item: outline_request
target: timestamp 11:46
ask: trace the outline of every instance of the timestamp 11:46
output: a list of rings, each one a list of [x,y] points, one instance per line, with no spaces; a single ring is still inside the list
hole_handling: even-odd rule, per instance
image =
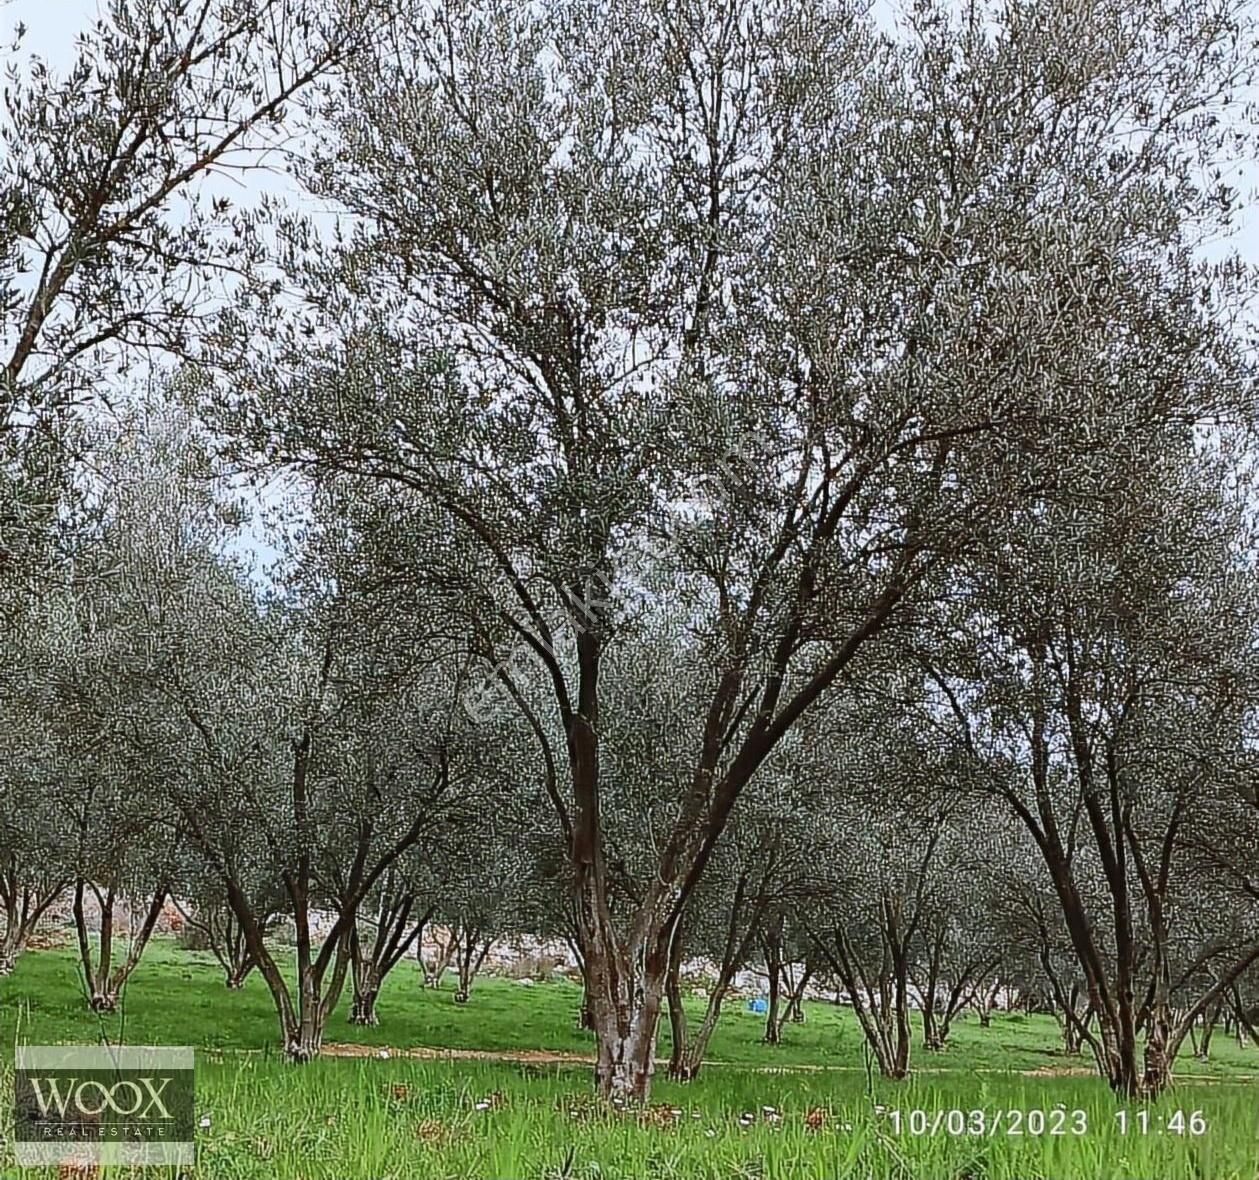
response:
[[[1190,1111],[1176,1110],[1168,1112],[1142,1110],[1119,1110],[1115,1112],[1116,1125],[1120,1134],[1146,1135],[1157,1134],[1200,1136],[1206,1134],[1209,1125],[1202,1111]]]

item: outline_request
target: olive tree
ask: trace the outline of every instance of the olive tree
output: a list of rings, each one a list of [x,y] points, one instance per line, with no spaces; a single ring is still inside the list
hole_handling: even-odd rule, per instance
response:
[[[246,941],[245,933],[228,900],[225,885],[208,859],[193,848],[188,848],[179,865],[171,895],[185,926],[185,944],[210,951],[223,970],[225,986],[230,990],[238,990],[258,965]],[[243,862],[259,871],[254,883],[242,879],[242,890],[249,901],[249,909],[258,916],[258,923],[265,938],[284,918],[283,885],[274,877],[266,874],[260,857],[250,857]]]
[[[319,1053],[324,1026],[340,995],[351,960],[351,943],[359,908],[427,828],[438,822],[449,794],[457,788],[459,770],[452,770],[452,687],[439,666],[429,666],[423,679],[401,681],[385,635],[374,648],[346,620],[347,603],[336,591],[310,604],[277,604],[260,616],[253,602],[237,597],[243,615],[220,617],[217,625],[234,630],[230,650],[220,650],[213,665],[168,665],[155,685],[181,713],[183,767],[166,788],[200,853],[215,866],[247,948],[275,1001],[285,1053],[302,1062]],[[261,898],[245,890],[259,870],[278,883],[285,911],[294,919],[298,985],[293,990],[266,942]],[[320,945],[315,944],[313,915],[317,907],[335,911],[336,919]],[[237,652],[247,660],[248,676],[232,656]]]
[[[918,997],[923,1029],[923,1048],[932,1052],[945,1048],[954,1020],[974,1002],[978,990],[992,979],[1003,959],[1004,945],[990,918],[1000,895],[987,866],[997,847],[1010,839],[1010,825],[995,824],[990,807],[970,805],[953,809],[934,858],[935,873],[931,889],[923,896],[923,911],[918,924],[918,941],[912,950],[908,976]]]
[[[262,168],[291,139],[295,96],[328,81],[378,30],[383,3],[354,0],[107,0],[75,40],[64,70],[22,52],[21,35],[2,51],[7,79],[0,108],[0,612],[15,593],[30,593],[30,577],[48,575],[64,525],[62,497],[90,463],[91,453],[75,430],[83,405],[106,406],[117,396],[119,375],[138,361],[154,362],[197,353],[203,318],[260,255],[248,231],[252,210],[233,205],[241,178]]]
[[[817,902],[799,915],[816,957],[841,984],[881,1074],[898,1080],[908,1076],[911,1046],[912,971],[944,889],[956,871],[959,834],[969,829],[977,858],[983,856],[987,842],[978,825],[966,824],[967,769],[957,764],[954,743],[924,721],[925,699],[912,670],[899,670],[894,662],[881,682],[871,678],[862,709],[834,709],[821,713],[808,728],[815,749],[833,765],[829,805],[814,821],[821,831],[821,854],[812,868]]]
[[[183,849],[184,829],[163,802],[162,762],[148,756],[141,744],[158,736],[160,721],[149,738],[134,695],[133,666],[153,659],[155,637],[147,629],[172,598],[171,571],[199,551],[218,524],[217,507],[197,486],[196,455],[184,452],[177,424],[141,404],[123,413],[116,429],[102,424],[90,432],[97,462],[75,491],[78,526],[70,537],[62,576],[47,589],[40,607],[44,638],[22,673],[42,700],[46,745],[40,770],[46,805],[58,809],[64,848],[61,858],[73,883],[73,914],[88,1003],[97,1011],[111,1011],[163,913]],[[125,956],[113,965],[118,917],[125,914],[128,946]]]
[[[0,885],[0,906],[3,910],[4,930],[0,946],[0,974],[9,974],[42,916],[64,891],[72,879],[68,817],[58,799],[56,743],[48,728],[54,711],[50,678],[38,676],[37,669],[47,665],[45,616],[49,603],[47,597],[27,599],[13,616],[2,640],[4,672],[0,672]]]
[[[375,1026],[379,1023],[376,1003],[383,981],[414,946],[418,954],[424,930],[436,911],[436,905],[423,897],[416,880],[419,875],[411,863],[415,852],[408,852],[387,870],[370,893],[349,934],[349,945],[353,990],[351,1010],[348,1019],[351,1024]]]
[[[327,477],[343,472],[386,486],[400,528],[428,522],[408,548],[478,619],[493,680],[542,679],[546,711],[532,710],[558,770],[552,802],[569,859],[603,1094],[645,1100],[672,941],[740,797],[781,741],[813,707],[838,692],[872,640],[951,591],[945,570],[998,542],[1011,506],[1072,497],[1077,466],[1100,471],[1133,422],[1183,420],[1181,391],[1159,378],[1212,350],[1197,320],[1201,283],[1164,263],[1167,250],[1228,205],[1228,190],[1199,178],[1221,143],[1210,109],[1234,91],[1251,55],[1241,6],[1200,0],[947,6],[913,4],[906,38],[878,32],[861,7],[836,0],[783,4],[574,0],[525,10],[501,0],[420,5],[351,70],[301,178],[314,196],[345,211],[338,243],[295,218],[276,223],[292,300],[275,300],[261,273],[223,324],[216,362],[229,370],[208,407],[242,454]],[[610,661],[645,604],[636,570],[646,550],[658,589],[687,605],[702,652],[702,719],[672,780],[674,805],[652,848],[653,872],[633,905],[618,905],[602,817]],[[1138,366],[1151,380],[1118,379]]]
[[[972,678],[940,676],[938,683],[990,785],[1025,823],[1044,859],[1097,1024],[1095,1033],[1074,1022],[1112,1087],[1126,1095],[1157,1095],[1168,1083],[1171,1065],[1191,1024],[1259,958],[1253,931],[1239,944],[1211,939],[1195,950],[1178,946],[1191,883],[1187,851],[1243,752],[1243,719],[1253,707],[1253,574],[1234,556],[1241,523],[1214,461],[1195,458],[1185,435],[1140,438],[1130,432],[1134,482],[1125,496],[1067,516],[1051,507],[1026,516],[1024,547],[1006,553],[976,590],[970,626]],[[1210,963],[1218,974],[1186,1001],[1183,986]]]

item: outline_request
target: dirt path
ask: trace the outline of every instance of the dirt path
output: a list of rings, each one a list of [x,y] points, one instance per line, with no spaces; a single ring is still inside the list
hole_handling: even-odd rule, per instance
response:
[[[323,1055],[338,1057],[370,1057],[383,1059],[405,1057],[433,1060],[482,1060],[543,1065],[555,1064],[592,1065],[596,1062],[594,1055],[560,1051],[534,1050],[503,1051],[435,1048],[423,1046],[400,1048],[392,1046],[374,1046],[346,1043],[325,1043],[322,1048]]]
[[[405,1048],[344,1043],[325,1043],[322,1049],[324,1055],[338,1057],[387,1059],[406,1058],[429,1060],[476,1060],[538,1065],[595,1065],[595,1055],[566,1051],[534,1050],[488,1050],[456,1049],[416,1046]],[[865,1073],[863,1066],[800,1064],[781,1066],[757,1066],[717,1060],[705,1060],[705,1067],[738,1068],[753,1072],[772,1074],[835,1072],[840,1073]],[[1085,1067],[1065,1066],[1042,1066],[1032,1069],[1016,1071],[1019,1076],[1037,1078],[1072,1077],[1095,1077],[1096,1072]],[[1259,1074],[1239,1074],[1229,1076],[1181,1075],[1174,1082],[1200,1084],[1257,1081]],[[982,1067],[961,1069],[938,1067],[917,1067],[915,1074],[949,1074],[962,1072],[982,1074],[1005,1074],[1010,1071]],[[667,1058],[656,1058],[657,1066],[667,1066]]]

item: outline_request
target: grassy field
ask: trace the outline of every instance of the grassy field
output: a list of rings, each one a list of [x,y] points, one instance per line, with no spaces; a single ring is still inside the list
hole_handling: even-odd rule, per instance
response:
[[[823,1002],[809,1005],[805,1025],[787,1026],[783,1046],[761,1045],[762,1020],[733,1005],[712,1040],[709,1066],[690,1086],[656,1081],[652,1109],[643,1115],[608,1114],[591,1101],[588,1067],[497,1061],[426,1061],[399,1055],[415,1047],[495,1051],[590,1052],[591,1040],[574,1023],[580,991],[567,982],[525,987],[497,978],[479,981],[467,1006],[453,1004],[450,990],[424,991],[410,963],[391,977],[379,1001],[380,1027],[365,1030],[345,1023],[346,1003],[328,1026],[327,1041],[389,1047],[389,1056],[338,1057],[295,1068],[278,1059],[271,997],[255,976],[239,994],[228,993],[211,958],[155,944],[134,977],[119,1015],[104,1020],[87,1013],[72,956],[64,952],[31,952],[0,986],[4,1084],[10,1087],[13,1048],[16,1044],[111,1041],[198,1047],[198,1107],[209,1124],[199,1131],[197,1178],[327,1178],[334,1180],[589,1178],[924,1178],[928,1180],[1100,1180],[1111,1177],[1258,1180],[1259,1169],[1259,1052],[1217,1035],[1211,1062],[1179,1061],[1176,1087],[1140,1121],[1129,1111],[1125,1134],[1116,1102],[1097,1079],[1073,1074],[1088,1064],[1057,1053],[1057,1029],[1049,1018],[998,1016],[988,1030],[963,1020],[943,1053],[914,1052],[915,1077],[900,1085],[868,1078],[859,1031],[846,1010]],[[9,1167],[2,1175],[39,1175]]]

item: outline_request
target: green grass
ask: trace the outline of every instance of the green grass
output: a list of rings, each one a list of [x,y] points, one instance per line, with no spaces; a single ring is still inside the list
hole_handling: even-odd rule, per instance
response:
[[[102,1021],[86,1011],[71,954],[32,951],[0,986],[0,1026],[5,1090],[11,1085],[12,1048],[16,1043],[91,1042],[101,1038],[198,1047],[198,1107],[211,1121],[199,1134],[197,1178],[427,1179],[676,1178],[992,1180],[1100,1180],[1111,1177],[1259,1180],[1259,1085],[1245,1076],[1259,1071],[1259,1054],[1217,1034],[1211,1063],[1178,1062],[1178,1085],[1150,1110],[1149,1134],[1120,1134],[1114,1098],[1095,1077],[1025,1076],[1027,1070],[1086,1066],[1057,1052],[1057,1030],[1049,1018],[998,1016],[988,1030],[963,1020],[945,1052],[928,1054],[915,1045],[915,1076],[906,1083],[867,1082],[860,1036],[849,1013],[828,1003],[809,1004],[806,1024],[786,1026],[784,1046],[761,1045],[762,1020],[733,1004],[713,1038],[709,1068],[690,1086],[656,1080],[652,1102],[683,1113],[647,1119],[604,1112],[591,1102],[588,1069],[481,1061],[436,1062],[402,1058],[326,1059],[295,1068],[277,1057],[274,1009],[264,985],[255,976],[240,993],[227,993],[213,960],[160,943],[152,947],[128,988],[122,1015]],[[480,979],[467,1006],[453,1004],[450,990],[422,990],[413,964],[404,964],[388,982],[380,1001],[381,1026],[365,1030],[346,1024],[344,1003],[326,1033],[329,1041],[503,1051],[530,1049],[589,1052],[592,1039],[574,1026],[580,990],[564,982],[525,988],[506,980]],[[1012,1134],[1007,1126],[990,1136],[913,1133],[879,1108],[907,1110],[1083,1110],[1089,1127],[1085,1134]],[[1203,1112],[1204,1134],[1160,1133],[1160,1122],[1176,1110]],[[804,1116],[817,1108],[827,1113],[820,1129],[808,1127]],[[781,1119],[765,1121],[764,1106],[780,1111]],[[490,1110],[475,1109],[497,1092]]]
[[[198,1048],[273,1049],[278,1040],[275,1011],[267,988],[256,972],[236,994],[225,990],[221,971],[210,955],[183,951],[167,940],[155,941],[128,986],[119,1014],[100,1018],[86,1009],[76,959],[69,950],[26,953],[12,976],[0,981],[0,1053],[7,1052],[21,1027],[23,1040],[47,1043],[108,1040],[145,1044],[192,1044]],[[366,1029],[348,1024],[349,988],[328,1026],[325,1040],[373,1045],[503,1051],[531,1049],[583,1053],[593,1052],[593,1036],[575,1026],[581,989],[566,980],[528,988],[508,980],[485,976],[476,982],[468,1005],[453,1004],[451,984],[438,991],[421,988],[414,962],[406,962],[387,978],[377,1007],[381,1025]],[[761,1043],[764,1020],[731,1001],[710,1043],[708,1062],[755,1067],[837,1067],[863,1071],[865,1058],[861,1033],[848,1009],[820,1001],[806,1004],[806,1023],[784,1025],[784,1044],[774,1047]],[[916,1042],[913,1065],[919,1071],[951,1070],[1022,1071],[1043,1068],[1084,1068],[1090,1058],[1062,1056],[1057,1026],[1049,1016],[997,1015],[988,1030],[971,1017],[956,1022],[946,1050],[927,1054]],[[1259,1075],[1259,1051],[1216,1033],[1210,1062],[1201,1063],[1184,1053],[1176,1066],[1179,1077]],[[668,1055],[668,1021],[661,1021],[660,1055]],[[698,1022],[704,1007],[699,1000],[687,1000],[691,1018]]]
[[[588,1102],[588,1088],[576,1071],[475,1062],[328,1060],[297,1069],[266,1057],[228,1057],[198,1063],[199,1107],[211,1120],[199,1134],[198,1177],[228,1178],[371,1177],[381,1180],[515,1180],[526,1177],[793,1180],[834,1180],[839,1177],[1017,1180],[1162,1180],[1254,1180],[1258,1129],[1254,1086],[1232,1083],[1185,1087],[1153,1108],[1165,1115],[1178,1108],[1202,1111],[1207,1130],[1200,1136],[1119,1134],[1114,1102],[1092,1081],[923,1077],[902,1085],[879,1084],[867,1095],[863,1080],[850,1074],[768,1074],[729,1070],[712,1073],[687,1086],[658,1082],[654,1100],[682,1110],[667,1126],[625,1115],[601,1115]],[[901,1133],[876,1104],[907,1110],[1042,1109],[1059,1104],[1086,1112],[1089,1130],[1084,1135],[996,1135],[986,1138]],[[819,1106],[828,1112],[822,1129],[810,1130],[804,1116]],[[758,1115],[767,1104],[781,1113],[777,1123]],[[496,1091],[502,1098],[491,1110],[477,1110]],[[740,1117],[751,1111],[759,1116],[745,1129]]]

